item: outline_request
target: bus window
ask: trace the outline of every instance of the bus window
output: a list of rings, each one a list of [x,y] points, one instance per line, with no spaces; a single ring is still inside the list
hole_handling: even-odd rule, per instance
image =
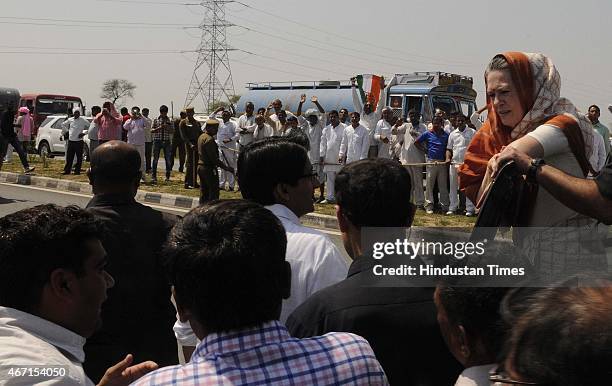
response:
[[[444,111],[445,112],[447,116],[452,112],[456,111],[457,109],[455,102],[452,98],[448,97],[437,96],[433,96],[432,98],[434,110],[436,109],[440,109]]]
[[[74,101],[59,100],[47,99],[39,99],[37,102],[37,114],[67,114],[69,110],[71,113]]]

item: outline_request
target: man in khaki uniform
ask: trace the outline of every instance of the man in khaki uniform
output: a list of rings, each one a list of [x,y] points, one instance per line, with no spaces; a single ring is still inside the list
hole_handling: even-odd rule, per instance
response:
[[[201,205],[209,201],[219,199],[219,178],[217,168],[218,167],[234,174],[234,169],[220,161],[219,156],[218,146],[214,138],[218,131],[219,125],[219,121],[212,119],[206,121],[205,132],[200,135],[197,141],[198,163],[197,171],[200,181],[200,195],[199,204]]]
[[[199,187],[197,183],[196,164],[198,157],[198,149],[197,145],[198,139],[201,134],[201,125],[194,117],[194,108],[189,106],[186,110],[187,117],[180,122],[179,127],[180,135],[185,145],[186,153],[187,157],[185,167],[185,189],[190,189]]]

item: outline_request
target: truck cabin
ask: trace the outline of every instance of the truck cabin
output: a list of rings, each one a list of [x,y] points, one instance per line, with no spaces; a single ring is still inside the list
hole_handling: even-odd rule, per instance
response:
[[[421,113],[422,121],[426,123],[431,122],[435,110],[440,107],[447,115],[454,111],[461,112],[469,117],[477,109],[475,101],[477,94],[473,87],[473,78],[465,76],[441,72],[416,72],[411,74],[396,74],[398,83],[390,88],[387,98],[387,106],[391,107],[395,117],[407,119],[408,111],[413,108]]]

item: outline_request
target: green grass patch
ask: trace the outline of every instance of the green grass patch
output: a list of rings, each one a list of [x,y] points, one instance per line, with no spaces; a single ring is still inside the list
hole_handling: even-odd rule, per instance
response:
[[[88,182],[86,171],[89,166],[89,162],[83,162],[82,175],[62,175],[64,164],[63,160],[47,159],[47,166],[43,165],[40,158],[36,156],[30,156],[30,165],[37,168],[31,175],[33,175],[80,182]],[[417,210],[413,226],[432,227],[472,227],[475,222],[475,217],[468,217],[461,215],[429,214],[422,210]],[[158,170],[158,182],[155,186],[149,183],[141,184],[140,190],[194,197],[199,197],[199,189],[184,189],[184,174],[174,171],[171,174],[171,182],[164,182],[165,176],[165,171]],[[23,173],[23,168],[16,154],[14,154],[11,162],[3,164],[2,171],[18,173]],[[335,216],[335,206],[332,204],[315,204],[315,212],[321,214]],[[238,199],[242,198],[239,192],[235,192],[220,191],[220,199]]]

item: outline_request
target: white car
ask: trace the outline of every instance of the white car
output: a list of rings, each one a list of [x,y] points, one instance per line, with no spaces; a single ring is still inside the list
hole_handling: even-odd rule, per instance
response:
[[[36,139],[36,148],[39,155],[52,158],[55,155],[64,155],[66,151],[67,141],[62,136],[62,125],[68,117],[67,115],[50,115],[40,125]],[[84,160],[89,160],[89,149],[90,143],[87,134],[87,129],[85,131],[83,152]],[[88,117],[84,116],[84,118],[90,122],[93,120],[93,117]]]

